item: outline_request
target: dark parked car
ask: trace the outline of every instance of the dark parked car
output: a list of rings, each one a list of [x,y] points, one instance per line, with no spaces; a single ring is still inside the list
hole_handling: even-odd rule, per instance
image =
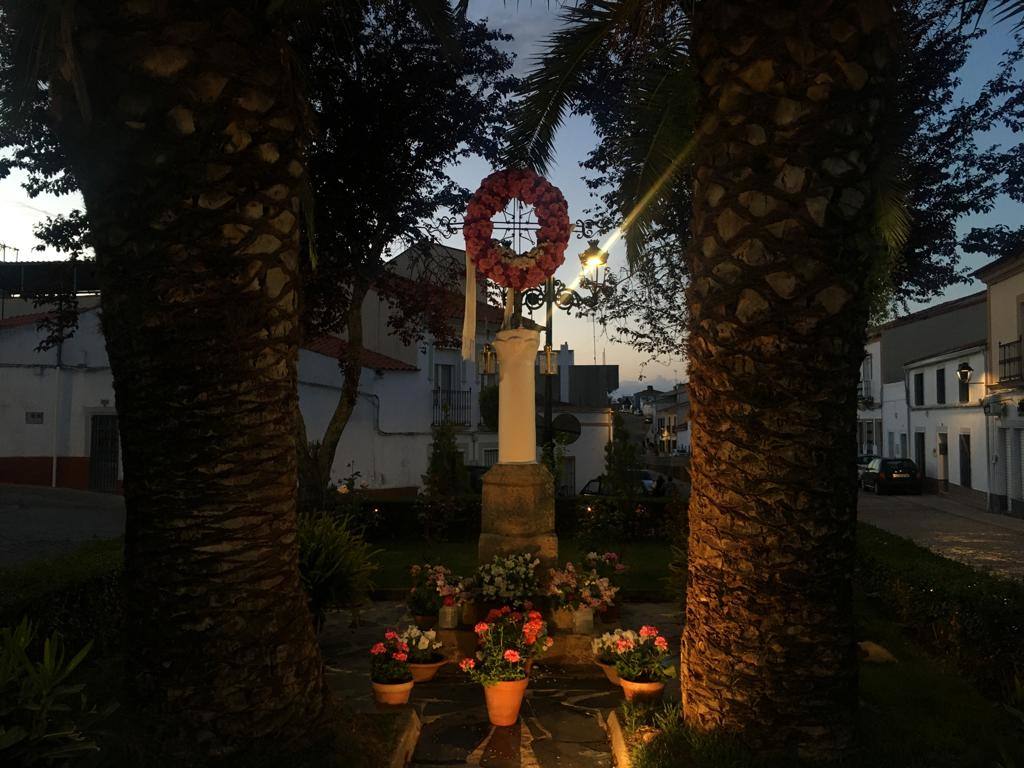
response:
[[[858,480],[862,477],[868,466],[874,459],[883,458],[875,454],[862,454],[857,457],[857,468]]]
[[[637,495],[658,496],[669,496],[674,494],[676,490],[674,481],[660,473],[645,469],[636,471],[636,479]],[[601,476],[593,479],[586,483],[579,493],[581,495],[588,495],[605,496],[610,494],[605,478]]]
[[[901,458],[875,458],[869,463],[860,480],[861,487],[865,490],[872,490],[877,494],[896,492],[901,492],[920,494],[922,490],[922,474],[915,462],[909,459]]]

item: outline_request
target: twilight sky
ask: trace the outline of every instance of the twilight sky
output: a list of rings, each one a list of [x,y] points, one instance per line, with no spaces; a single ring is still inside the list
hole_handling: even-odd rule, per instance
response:
[[[566,340],[575,351],[577,363],[603,362],[620,365],[620,394],[630,393],[649,384],[664,390],[686,375],[682,359],[650,361],[626,345],[613,342],[602,329],[585,320],[557,313],[555,324],[556,346]],[[59,254],[32,251],[36,244],[32,227],[49,216],[82,206],[79,195],[58,198],[46,195],[31,198],[21,189],[22,176],[13,175],[0,181],[0,243],[20,249],[20,260],[61,258]],[[558,25],[558,3],[487,0],[476,0],[469,5],[471,15],[490,18],[491,24],[515,36],[509,48],[517,54],[516,73],[525,73],[545,37]],[[582,180],[583,172],[579,165],[597,140],[588,118],[569,117],[557,138],[555,162],[548,178],[561,188],[569,202],[571,219],[582,217],[592,201]],[[989,34],[976,44],[962,76],[961,92],[966,96],[975,93],[993,69],[1000,53],[1015,44],[1008,24],[989,23]],[[1002,199],[991,213],[962,221],[961,230],[992,223],[1018,223],[1024,216],[1024,206]],[[452,175],[471,190],[492,170],[483,160],[475,159],[459,164]],[[586,243],[574,237],[557,276],[570,283],[579,269],[576,256]],[[953,298],[977,290],[980,286],[973,283],[953,286],[935,301]],[[1020,139],[1004,130],[985,137],[983,143],[1009,144]],[[624,259],[621,247],[611,251],[611,266],[620,267]],[[967,257],[961,266],[975,269],[984,259]],[[452,246],[463,247],[461,234],[449,241]]]

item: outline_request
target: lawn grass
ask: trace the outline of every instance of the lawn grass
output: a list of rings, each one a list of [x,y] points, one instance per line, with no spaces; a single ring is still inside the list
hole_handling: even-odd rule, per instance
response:
[[[50,593],[67,588],[120,569],[123,562],[123,539],[115,538],[88,542],[68,553],[37,560],[11,568],[0,568],[0,613],[7,606],[24,603],[31,603]]]

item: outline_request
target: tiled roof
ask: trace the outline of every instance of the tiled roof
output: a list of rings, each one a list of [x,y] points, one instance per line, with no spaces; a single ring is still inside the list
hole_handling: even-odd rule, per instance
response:
[[[363,349],[361,355],[362,367],[375,370],[412,372],[419,370],[416,366],[371,350]],[[300,346],[304,349],[336,359],[338,359],[343,355],[347,345],[345,341],[333,336],[324,336],[305,342]]]

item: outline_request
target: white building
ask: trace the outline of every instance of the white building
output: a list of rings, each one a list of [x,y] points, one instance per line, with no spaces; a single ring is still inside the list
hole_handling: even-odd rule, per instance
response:
[[[97,297],[82,297],[77,333],[58,347],[41,353],[35,350],[45,334],[36,328],[42,316],[22,300],[5,298],[6,319],[0,320],[0,481],[111,491],[121,488],[120,451],[111,375],[98,315]],[[420,486],[427,467],[433,425],[450,422],[458,429],[457,441],[467,465],[489,466],[497,461],[497,435],[482,424],[478,399],[482,381],[474,362],[462,362],[459,350],[435,344],[431,339],[408,345],[389,332],[389,304],[371,290],[363,305],[364,347],[357,403],[340,441],[332,471],[332,480],[340,481],[358,472],[357,484],[369,488],[412,493]],[[310,440],[319,440],[337,404],[343,379],[337,361],[345,341],[332,336],[305,343],[298,356],[299,403]],[[553,414],[569,413],[580,422],[580,437],[567,448],[559,489],[570,495],[604,470],[604,447],[613,434],[610,405],[579,407],[556,401]],[[493,336],[502,321],[501,310],[479,303],[477,349]],[[572,351],[565,347],[560,354],[560,388],[568,392],[572,376]],[[449,249],[453,264],[461,265],[462,252]],[[461,328],[461,315],[451,318]]]
[[[886,424],[889,446],[898,444],[904,453],[894,453],[887,451],[886,455],[906,455],[907,435],[910,435],[911,456],[928,478],[935,478],[941,490],[947,490],[951,484],[965,490],[988,491],[985,415],[982,406],[986,388],[985,371],[986,342],[982,339],[968,345],[906,363],[906,391],[910,396],[906,419],[907,429],[900,429],[899,419]]]
[[[882,439],[882,405],[883,399],[881,369],[881,333],[873,333],[869,338],[865,348],[865,355],[861,367],[861,375],[858,387],[858,413],[857,434],[858,454],[881,455],[883,450]]]

